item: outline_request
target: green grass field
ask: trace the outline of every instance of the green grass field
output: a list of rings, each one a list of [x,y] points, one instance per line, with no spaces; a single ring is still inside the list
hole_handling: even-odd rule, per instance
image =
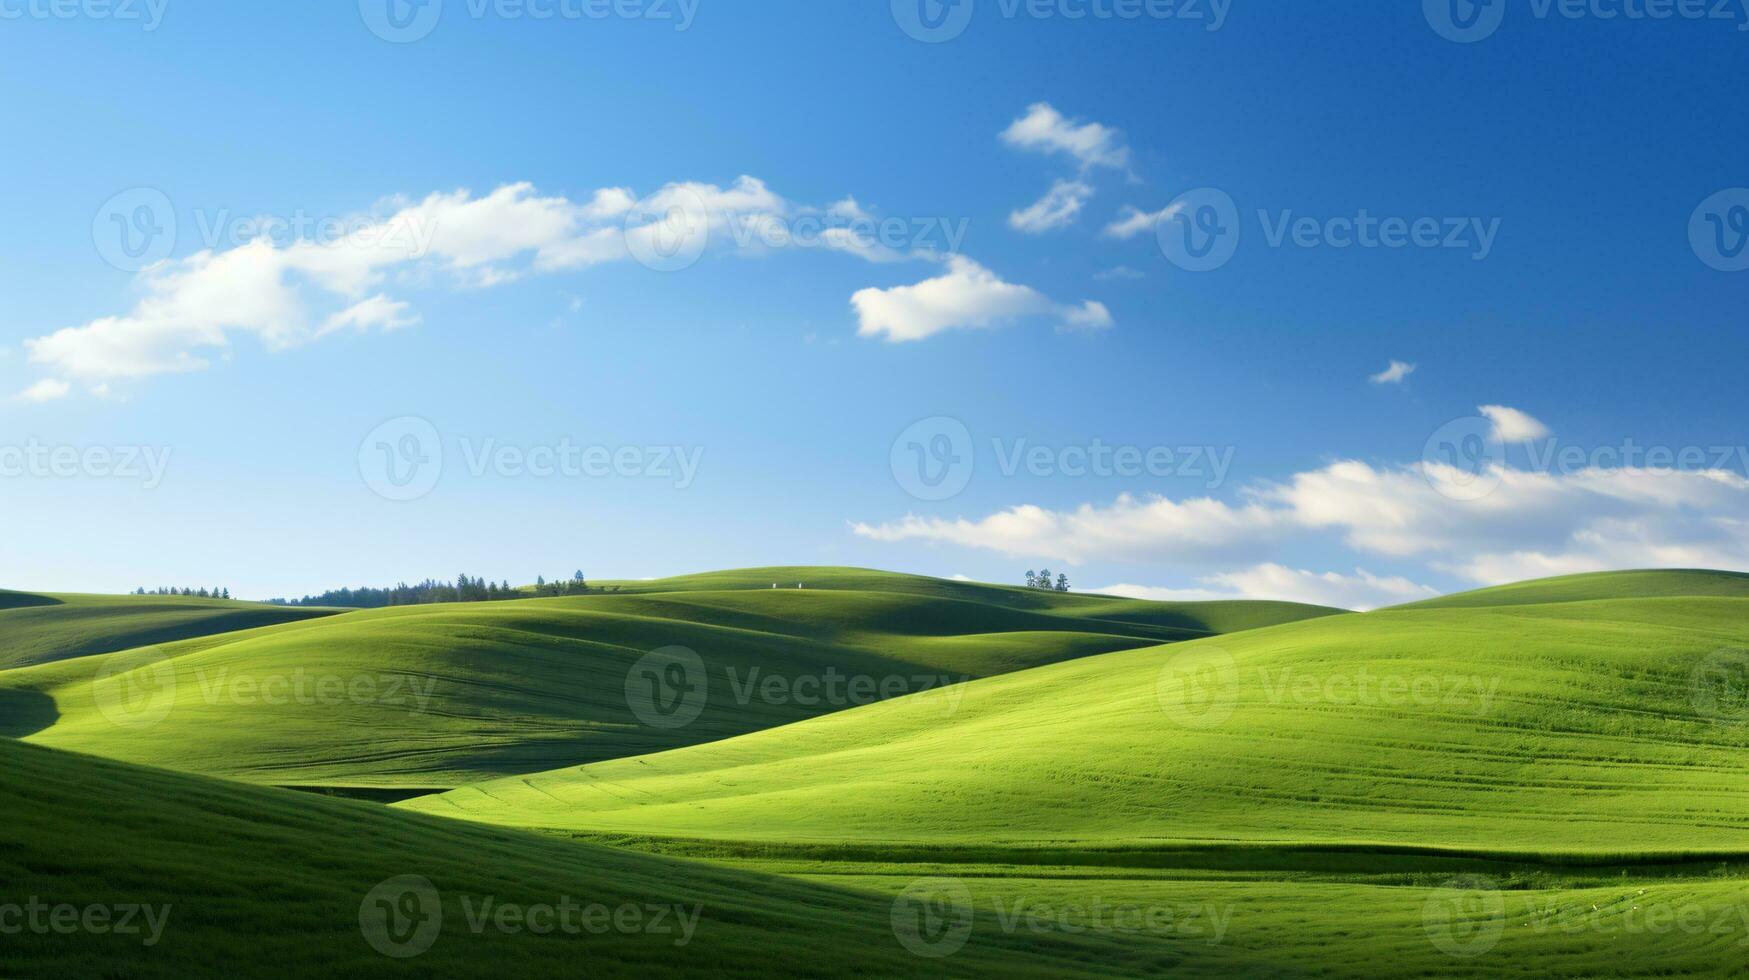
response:
[[[278,785],[415,790],[454,787],[492,776],[628,756],[726,738],[915,691],[941,690],[967,679],[1266,623],[1327,614],[1332,610],[1282,603],[1159,603],[1046,593],[853,570],[811,569],[814,588],[770,590],[777,574],[802,578],[795,568],[683,579],[672,593],[651,582],[631,593],[373,610],[48,664],[0,674],[0,696],[19,704],[12,731],[34,742],[129,761]],[[649,652],[674,647],[695,651],[706,692],[698,717],[674,728],[644,723],[628,695],[628,674]]]
[[[781,568],[610,584],[606,595],[354,612],[0,670],[0,722],[29,744],[0,743],[0,794],[23,821],[24,847],[0,863],[23,890],[95,903],[133,892],[190,909],[187,930],[146,951],[81,935],[0,944],[0,974],[170,975],[224,963],[244,930],[269,930],[277,957],[326,974],[435,976],[458,972],[864,976],[1729,976],[1749,958],[1749,575],[1693,571],[1609,573],[1521,583],[1361,615],[1276,603],[1163,604],[838,569]],[[606,894],[610,904],[702,904],[697,938],[681,949],[628,929],[582,938],[470,929],[464,910],[444,902],[442,940],[410,960],[380,956],[361,936],[358,905],[380,880],[424,874],[444,896],[490,894],[521,904]],[[264,703],[262,681],[301,670],[306,677],[379,678],[373,696]],[[947,680],[835,700],[804,681],[826,676]],[[320,799],[260,785],[378,791],[377,802]],[[392,703],[382,694],[388,677],[421,703]],[[695,650],[695,664],[664,654],[644,676],[653,649]],[[238,696],[237,677],[258,681],[253,699]],[[71,842],[102,823],[97,847]]]
[[[227,600],[169,596],[116,596],[58,595],[0,592],[0,634],[7,641],[0,649],[0,670],[63,660],[263,626],[300,621],[333,614],[336,610],[289,608]]]

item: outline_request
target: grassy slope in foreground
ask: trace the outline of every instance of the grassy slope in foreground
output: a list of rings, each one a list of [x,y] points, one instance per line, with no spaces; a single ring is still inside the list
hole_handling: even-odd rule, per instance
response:
[[[152,905],[164,930],[150,947],[142,935],[21,929],[0,943],[0,975],[157,978],[321,976],[368,977],[507,976],[523,977],[808,976],[1168,977],[1722,975],[1741,959],[1741,881],[1682,880],[1585,882],[1506,891],[1498,918],[1489,920],[1432,881],[1391,881],[1388,887],[1328,880],[1123,879],[1097,869],[856,866],[782,876],[649,855],[109,762],[0,740],[0,811],[8,814],[5,849],[0,849],[0,903],[72,906]],[[683,946],[674,932],[514,933],[471,923],[489,896],[496,907],[577,904],[610,908],[678,905],[697,915],[697,930]],[[443,922],[429,950],[407,959],[388,959],[367,944],[360,909],[380,883],[405,874],[426,877],[438,893]],[[960,876],[971,904],[967,944],[945,958],[921,959],[904,950],[893,931],[917,906],[897,906],[894,895],[948,892],[953,882],[919,882],[922,876]],[[1496,920],[1499,944],[1482,957],[1452,958],[1433,939],[1473,943]],[[1702,927],[1646,929],[1653,908],[1702,923]],[[1124,915],[1122,928],[1085,928],[1095,909],[1103,923]],[[1429,929],[1428,908],[1463,917]]]
[[[954,846],[1079,842],[1091,846],[1146,846],[1168,841],[1380,843],[1526,851],[1644,852],[1749,849],[1749,729],[1730,713],[1709,718],[1699,706],[1715,666],[1742,669],[1730,647],[1749,642],[1749,599],[1653,598],[1483,608],[1389,611],[1311,621],[1168,647],[1119,652],[970,683],[954,705],[931,693],[710,745],[480,785],[405,804],[419,810],[506,824],[642,835],[765,841],[882,841]]]
[[[859,585],[892,587],[886,590],[766,589],[609,595],[373,610],[259,631],[224,642],[205,640],[1,674],[0,723],[21,696],[52,700],[58,720],[19,732],[42,744],[135,762],[277,784],[411,789],[451,787],[480,779],[663,750],[747,733],[865,702],[881,693],[879,687],[817,689],[806,682],[830,672],[878,681],[890,694],[1200,634],[1213,626],[1325,613],[1320,608],[1270,603],[1255,609],[1101,600],[943,582],[947,594],[931,595],[933,580],[881,573],[857,573]],[[677,645],[695,650],[705,666],[702,713],[690,724],[668,728],[647,724],[627,702],[650,699],[646,686],[627,683],[633,667],[650,651]],[[831,578],[831,570],[812,570],[817,583]]]
[[[0,670],[55,661],[331,615],[337,610],[292,608],[228,600],[170,596],[43,595],[0,591]]]
[[[402,976],[641,977],[723,975],[903,976],[920,964],[893,939],[889,900],[869,893],[406,814],[384,808],[123,765],[0,739],[0,811],[6,814],[5,848],[0,849],[0,904],[66,906],[169,905],[157,943],[104,930],[35,928],[12,916],[0,950],[0,976],[152,977]],[[1104,963],[1115,973],[1163,972],[1168,965],[1109,940],[1006,935],[992,929],[955,955],[956,968],[983,975],[1083,976],[1083,964]],[[563,899],[610,908],[680,905],[697,917],[696,932],[681,946],[679,932],[504,932],[487,923],[476,933],[467,917],[489,896],[499,905],[558,905]],[[389,959],[368,945],[361,930],[361,904],[380,882],[401,875],[423,875],[441,896],[442,925],[430,950],[409,959]]]

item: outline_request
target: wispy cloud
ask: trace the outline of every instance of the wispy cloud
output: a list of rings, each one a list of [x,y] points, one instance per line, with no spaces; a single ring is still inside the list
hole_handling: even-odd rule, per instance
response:
[[[1485,405],[1479,407],[1479,411],[1493,423],[1493,437],[1505,443],[1517,443],[1530,442],[1550,436],[1550,429],[1540,421],[1526,413],[1517,409],[1500,405]]]
[[[1024,209],[1011,212],[1009,219],[1010,226],[1022,232],[1037,234],[1067,226],[1074,221],[1094,192],[1092,186],[1080,181],[1058,180],[1041,199]]]
[[[1053,317],[1065,329],[1102,329],[1112,326],[1112,317],[1104,305],[1090,300],[1074,306],[1055,302],[1033,288],[1004,281],[993,272],[964,256],[949,257],[946,273],[911,285],[862,289],[850,299],[859,321],[858,334],[897,342],[921,340],[947,330],[994,327],[1024,317]]]
[[[1107,224],[1101,233],[1105,237],[1120,240],[1127,240],[1153,231],[1159,223],[1173,217],[1181,208],[1176,205],[1169,205],[1155,212],[1147,212],[1127,204],[1120,212],[1117,219]]]
[[[1397,360],[1392,360],[1386,369],[1369,377],[1370,384],[1379,385],[1400,384],[1417,370],[1417,365]]]
[[[1084,170],[1095,167],[1128,170],[1130,162],[1130,150],[1119,131],[1096,122],[1069,120],[1048,103],[1040,102],[1030,106],[1024,115],[1014,120],[1000,135],[1001,140],[1010,147],[1031,152],[1065,154],[1075,159]]]

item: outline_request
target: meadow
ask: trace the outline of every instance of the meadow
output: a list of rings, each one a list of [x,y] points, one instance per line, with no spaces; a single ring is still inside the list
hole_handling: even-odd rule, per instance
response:
[[[446,975],[512,969],[526,975],[1077,976],[1727,976],[1749,957],[1749,576],[1700,570],[1608,573],[1522,583],[1362,614],[1284,603],[1159,603],[843,569],[781,567],[605,585],[597,595],[355,611],[280,609],[220,601],[3,595],[0,634],[17,654],[0,681],[0,790],[9,819],[3,895],[53,896],[58,904],[170,907],[160,939],[23,929],[0,942],[0,975]],[[572,900],[607,917],[603,931],[534,928]],[[687,936],[649,928],[657,909],[667,925],[698,915]]]

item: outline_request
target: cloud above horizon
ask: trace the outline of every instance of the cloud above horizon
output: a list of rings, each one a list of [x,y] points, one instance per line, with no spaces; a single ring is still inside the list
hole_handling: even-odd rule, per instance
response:
[[[1417,370],[1418,365],[1398,360],[1391,360],[1386,369],[1369,377],[1369,383],[1376,385],[1400,384]]]
[[[1095,122],[1070,120],[1046,101],[1031,104],[1023,115],[1015,119],[1000,135],[1001,141],[1009,147],[1028,152],[1066,155],[1077,161],[1083,171],[1096,167],[1128,171],[1132,153],[1118,130]]]
[[[1569,471],[1491,465],[1482,475],[1491,489],[1479,496],[1450,494],[1454,473],[1432,461],[1389,466],[1341,459],[1280,481],[1243,487],[1236,501],[1121,495],[1109,504],[1086,503],[1061,511],[1024,503],[977,518],[910,515],[883,523],[852,522],[853,533],[868,540],[948,545],[1079,565],[1094,561],[1163,563],[1197,571],[1201,584],[1253,594],[1347,596],[1351,603],[1393,591],[1406,596],[1425,587],[1392,577],[1342,576],[1300,570],[1290,576],[1277,557],[1284,549],[1333,534],[1352,552],[1416,566],[1484,586],[1565,573],[1640,567],[1702,567],[1749,570],[1749,479],[1729,469],[1586,465]],[[1507,430],[1518,437],[1530,430],[1512,421]]]
[[[1100,593],[1160,601],[1201,601],[1233,599],[1288,601],[1362,611],[1439,596],[1439,590],[1400,576],[1380,576],[1358,567],[1351,576],[1335,572],[1315,572],[1270,562],[1235,571],[1203,576],[1198,580],[1208,587],[1189,589],[1120,584],[1092,590]]]
[[[1038,234],[1064,227],[1073,222],[1094,192],[1091,186],[1082,181],[1058,180],[1043,197],[1026,208],[1012,212],[1009,217],[1009,225],[1016,230],[1032,234]]]
[[[1545,438],[1550,434],[1549,428],[1540,421],[1520,410],[1500,405],[1486,405],[1478,407],[1479,412],[1493,423],[1492,436],[1502,443],[1523,443]]]
[[[971,260],[919,248],[895,249],[857,228],[876,219],[851,196],[822,208],[793,203],[749,175],[724,186],[698,182],[671,182],[640,202],[630,188],[606,187],[581,200],[539,194],[530,182],[508,184],[480,197],[461,189],[418,199],[390,198],[344,222],[346,233],[328,240],[256,238],[227,249],[211,248],[156,264],[136,274],[133,308],[23,341],[28,358],[47,374],[14,397],[39,403],[65,397],[78,382],[95,391],[112,381],[205,370],[241,336],[251,336],[272,353],[341,333],[403,329],[421,323],[421,315],[396,290],[420,288],[483,289],[544,275],[713,249],[753,253],[803,248],[842,252],[872,263],[923,261],[946,265],[946,275],[908,287],[863,290],[854,297],[862,335],[915,340],[953,326],[983,326],[1018,316],[1054,316],[1064,328],[1102,328],[1112,323],[1102,304],[1058,305],[1027,286],[1004,282]],[[1060,202],[1039,213],[1036,221],[1054,222]]]
[[[1076,305],[1057,303],[1030,287],[1006,282],[993,272],[964,256],[949,256],[944,274],[911,285],[863,289],[852,295],[851,302],[859,322],[858,335],[896,342],[917,341],[951,329],[986,329],[1029,316],[1051,318],[1064,330],[1095,330],[1109,328],[1114,321],[1104,304],[1088,300]]]

